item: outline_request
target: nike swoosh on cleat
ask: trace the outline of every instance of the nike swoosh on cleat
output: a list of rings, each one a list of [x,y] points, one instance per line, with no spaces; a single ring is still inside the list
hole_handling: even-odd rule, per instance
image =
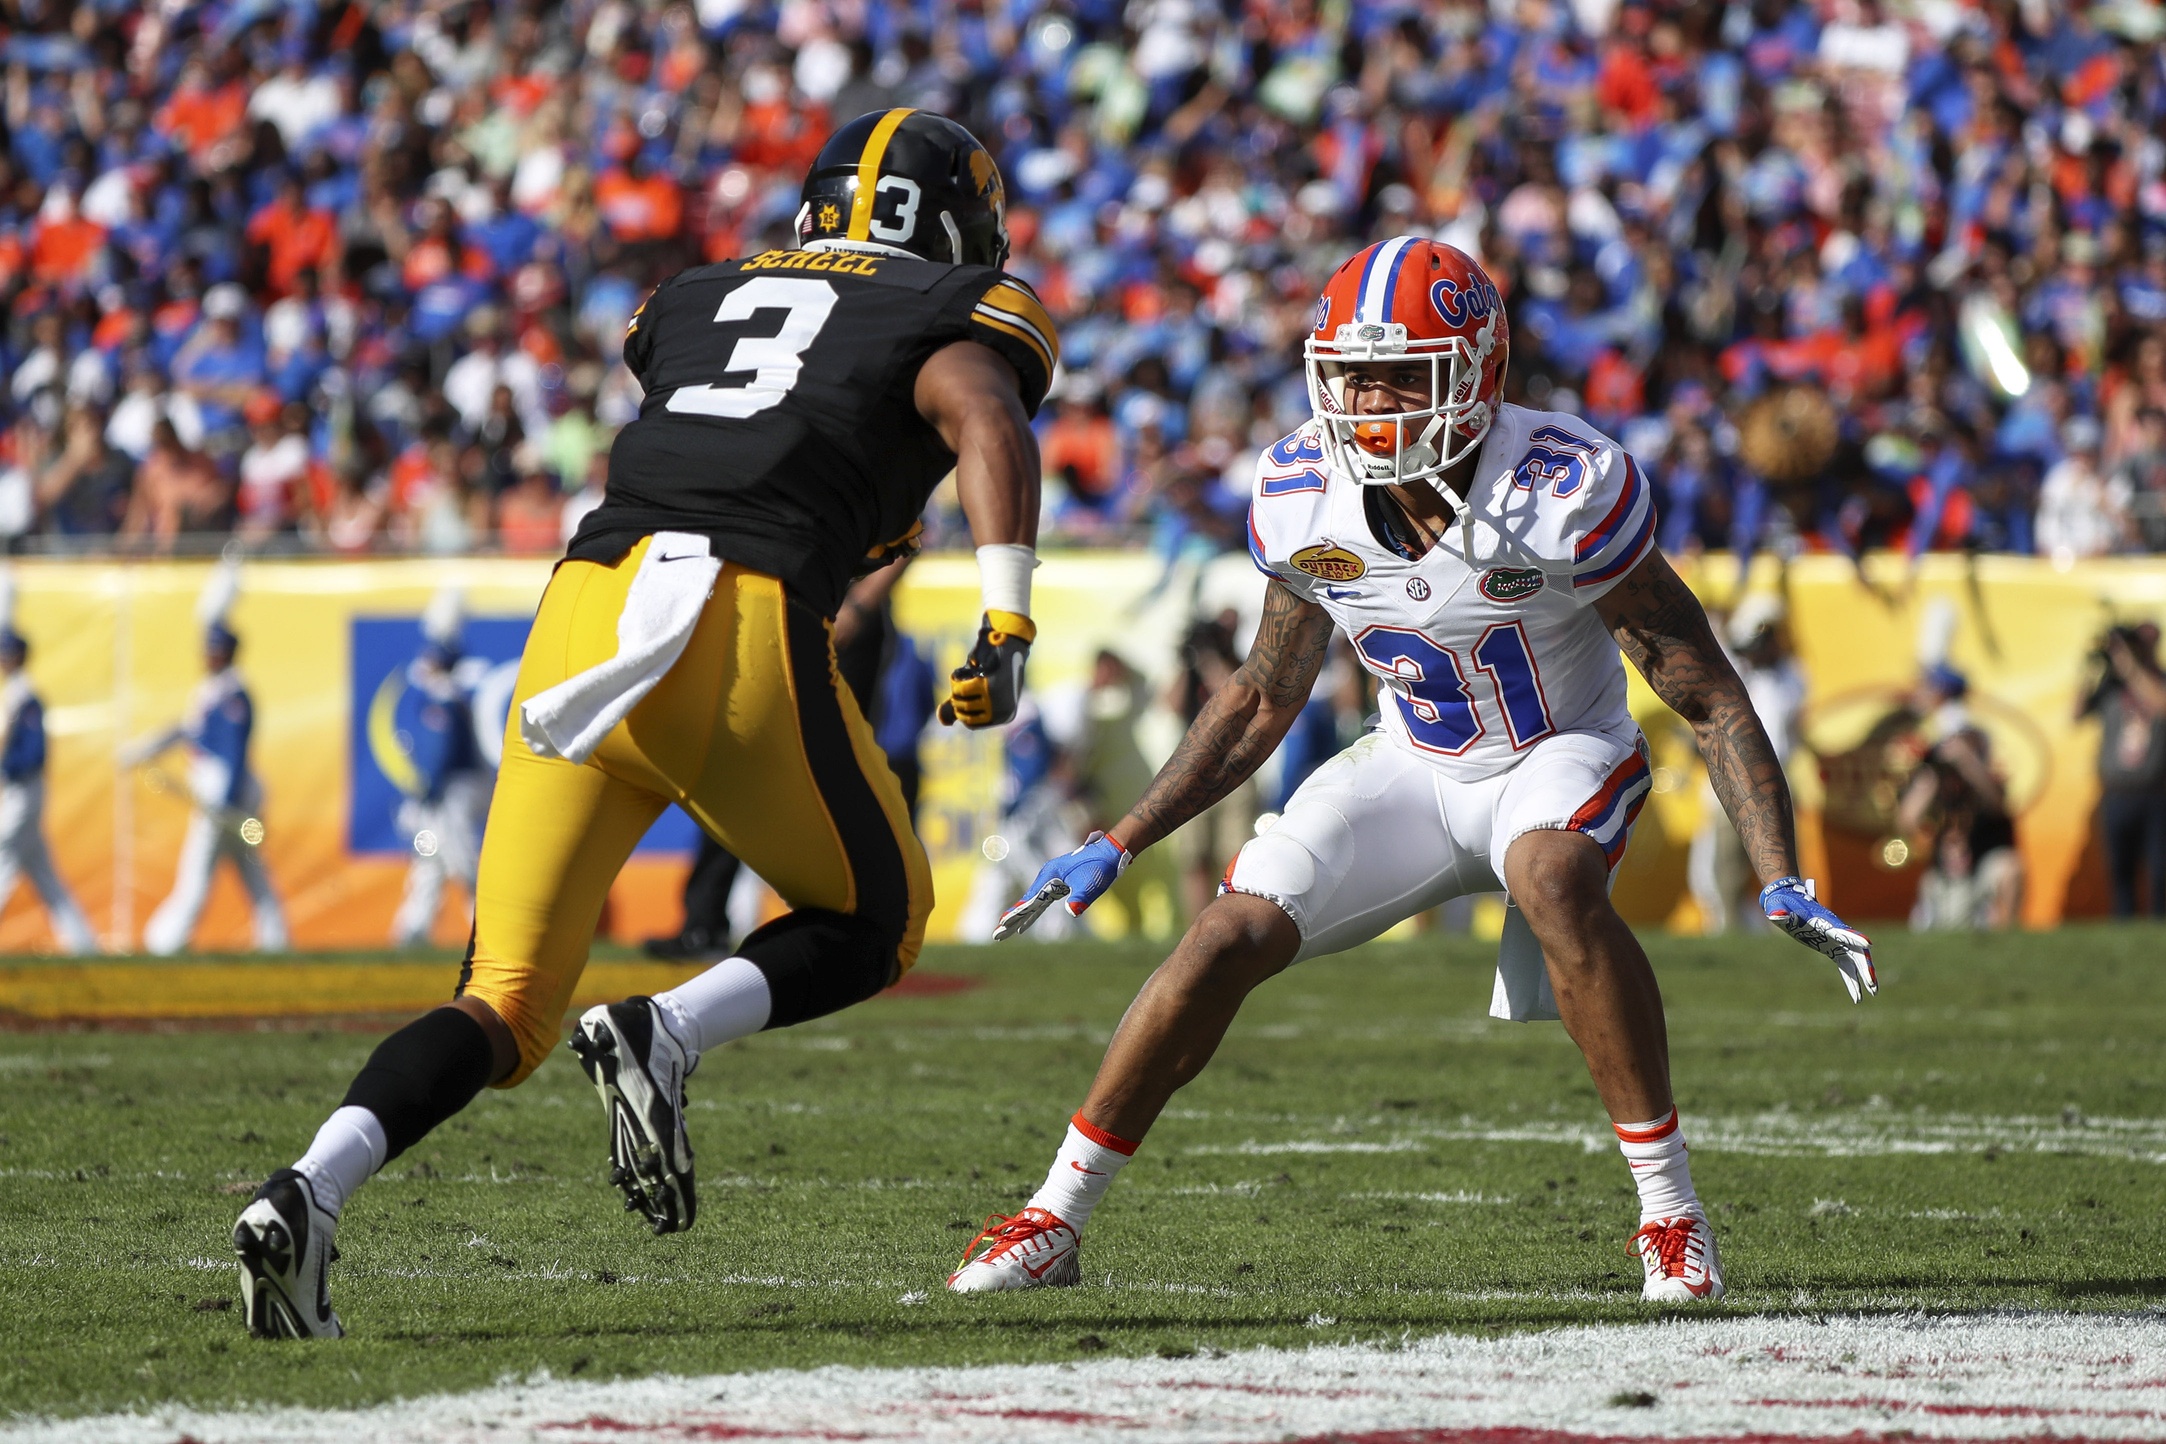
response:
[[[1020,1264],[1024,1271],[1034,1278],[1042,1278],[1043,1274],[1060,1262],[1062,1256],[1056,1252],[1054,1257],[1048,1260],[1042,1267],[1034,1268],[1026,1263]]]

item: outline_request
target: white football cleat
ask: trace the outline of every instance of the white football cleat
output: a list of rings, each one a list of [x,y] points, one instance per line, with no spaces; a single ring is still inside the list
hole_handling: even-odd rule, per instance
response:
[[[1080,1284],[1079,1234],[1051,1212],[1038,1207],[1028,1207],[1012,1217],[994,1215],[966,1249],[964,1264],[948,1279],[948,1289],[960,1293],[1017,1290]],[[969,1256],[983,1243],[989,1246],[974,1259]]]
[[[240,1282],[246,1326],[253,1337],[265,1339],[340,1338],[345,1332],[328,1299],[327,1268],[338,1255],[333,1242],[337,1219],[317,1205],[308,1178],[290,1168],[274,1172],[240,1216],[233,1230],[233,1242],[240,1261]]]
[[[1725,1294],[1718,1251],[1710,1223],[1700,1215],[1685,1215],[1645,1222],[1634,1235],[1630,1247],[1640,1258],[1646,1271],[1642,1299],[1649,1302],[1682,1303],[1719,1300]]]
[[[689,1229],[697,1213],[693,1160],[684,1118],[684,1084],[694,1062],[663,1024],[653,1000],[642,996],[588,1010],[576,1026],[569,1043],[601,1098],[610,1120],[611,1181],[624,1194],[626,1210],[642,1213],[657,1235]]]

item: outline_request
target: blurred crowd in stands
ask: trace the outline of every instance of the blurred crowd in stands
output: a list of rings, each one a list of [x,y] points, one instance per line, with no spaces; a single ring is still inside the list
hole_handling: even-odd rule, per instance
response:
[[[2166,548],[2166,16],[2128,0],[753,0],[416,3],[412,0],[5,0],[0,211],[1,535],[14,550],[168,550],[234,535],[261,549],[553,552],[606,485],[609,440],[640,403],[617,342],[647,287],[680,267],[788,243],[802,172],[831,127],[873,108],[927,106],[966,122],[999,156],[1010,190],[1015,261],[1063,325],[1065,372],[1040,421],[1054,539],[1154,544],[1171,559],[1238,546],[1253,454],[1306,417],[1298,348],[1323,277],[1361,243],[1400,232],[1435,234],[1483,258],[1510,300],[1513,400],[1582,414],[1629,445],[1662,487],[1662,542],[1671,549],[1965,548],[2071,557]],[[1753,444],[1773,402],[1806,412],[1802,444]]]

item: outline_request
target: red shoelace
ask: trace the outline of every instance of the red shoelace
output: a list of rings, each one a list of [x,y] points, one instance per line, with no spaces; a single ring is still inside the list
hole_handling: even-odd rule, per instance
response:
[[[1666,1277],[1685,1277],[1696,1221],[1689,1217],[1647,1222],[1633,1235],[1632,1248],[1634,1253],[1643,1258],[1650,1253],[1656,1255],[1662,1275]]]
[[[988,1259],[1033,1239],[1042,1234],[1065,1226],[1056,1216],[1041,1208],[1027,1207],[1014,1216],[989,1215],[983,1228],[966,1247],[962,1262],[969,1264],[981,1244],[992,1243],[986,1254]]]

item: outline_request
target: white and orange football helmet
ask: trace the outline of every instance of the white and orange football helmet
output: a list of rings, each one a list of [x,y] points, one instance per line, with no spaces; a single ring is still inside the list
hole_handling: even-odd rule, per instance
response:
[[[1357,483],[1376,485],[1430,479],[1474,452],[1495,421],[1508,357],[1508,328],[1501,296],[1478,262],[1450,245],[1404,235],[1370,246],[1338,268],[1321,295],[1304,352],[1312,411],[1331,444],[1326,448],[1338,470]],[[1430,373],[1429,406],[1408,411],[1354,416],[1344,388],[1348,365],[1427,360]]]

